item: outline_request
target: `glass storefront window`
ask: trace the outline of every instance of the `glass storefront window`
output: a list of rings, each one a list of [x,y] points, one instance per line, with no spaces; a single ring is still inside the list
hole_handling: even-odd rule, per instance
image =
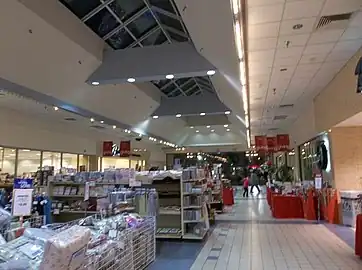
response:
[[[139,166],[141,166],[141,161],[139,160],[131,160],[131,167],[129,168],[138,169]]]
[[[0,153],[0,167],[1,171],[0,173],[5,174],[9,174],[11,177],[14,176],[15,172],[16,152],[16,150],[15,149],[5,148],[1,148]]]
[[[295,165],[295,153],[294,149],[290,151],[287,154],[287,165],[293,169],[294,171]]]
[[[36,151],[25,149],[20,149],[18,150],[17,171],[17,176],[20,177],[32,177],[37,171],[40,167],[41,159],[41,153],[40,151]]]
[[[87,155],[79,155],[79,166],[78,171],[89,171],[89,156]]]
[[[43,152],[43,157],[42,166],[53,166],[55,171],[55,172],[59,172],[59,171],[61,168],[61,153],[51,152]]]
[[[62,167],[65,168],[77,169],[78,161],[78,155],[76,154],[63,153],[62,158]]]
[[[312,141],[305,143],[299,147],[299,151],[301,170],[301,179],[304,180],[313,180],[313,172],[315,167],[317,156],[317,151],[316,146],[317,140],[312,140]]]
[[[103,157],[102,160],[102,170],[104,171],[105,169],[112,168],[130,168],[130,164],[129,159],[124,158],[112,157]]]

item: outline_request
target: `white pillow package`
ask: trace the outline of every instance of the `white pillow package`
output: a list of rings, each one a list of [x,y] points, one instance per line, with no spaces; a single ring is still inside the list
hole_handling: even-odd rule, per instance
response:
[[[82,266],[85,260],[85,255],[88,243],[89,243],[91,235],[90,229],[81,226],[75,225],[57,234],[49,239],[45,244],[43,259],[41,264],[38,270],[73,270],[77,269]]]

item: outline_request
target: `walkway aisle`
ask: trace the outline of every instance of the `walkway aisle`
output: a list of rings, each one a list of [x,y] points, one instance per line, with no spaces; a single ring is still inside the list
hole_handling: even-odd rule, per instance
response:
[[[323,225],[308,223],[302,220],[276,220],[272,218],[265,198],[250,198],[247,200],[237,199],[235,205],[229,212],[218,216],[218,224],[208,239],[191,268],[191,270],[276,270],[302,269],[306,270],[319,269],[338,269],[345,270],[349,269],[362,270],[362,261],[355,257],[353,249]]]

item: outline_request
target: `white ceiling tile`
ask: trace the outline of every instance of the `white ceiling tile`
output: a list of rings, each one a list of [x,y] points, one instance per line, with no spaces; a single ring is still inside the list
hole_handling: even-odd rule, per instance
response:
[[[332,50],[332,51],[325,60],[326,62],[343,61],[347,62],[354,54],[356,52],[352,51],[336,51]]]
[[[359,12],[354,14],[354,15],[350,23],[350,27],[361,27],[362,25],[362,11]]]
[[[341,38],[341,40],[349,40],[358,39],[362,39],[362,27],[350,27],[352,28],[348,28],[343,34]]]
[[[295,91],[299,92],[304,90],[308,85],[310,81],[304,78],[293,78],[288,88],[288,91],[295,92]]]
[[[333,62],[323,63],[320,69],[321,72],[326,71],[332,71],[332,72],[336,70],[338,71],[342,68],[343,68],[346,63],[346,61],[335,61]]]
[[[354,40],[342,41],[338,42],[333,50],[334,51],[352,51],[356,52],[362,45],[362,39],[356,39],[358,40]]]
[[[303,55],[316,55],[320,54],[323,55],[327,55],[333,48],[335,44],[336,43],[326,43],[324,44],[308,45],[305,49],[303,53]]]
[[[312,34],[308,44],[315,44],[324,43],[335,42],[340,38],[344,31],[344,29],[336,29],[334,30],[324,30],[318,31]]]
[[[325,61],[327,55],[323,54],[318,54],[320,55],[304,55],[301,57],[300,64],[305,64],[320,63]]]
[[[267,50],[276,48],[278,39],[275,37],[273,38],[255,39],[249,39],[248,42],[248,50],[250,51]]]
[[[274,5],[268,5],[252,7],[248,9],[248,23],[251,24],[257,24],[264,23],[281,21],[283,12],[283,9],[284,5],[282,4],[276,4]]]
[[[291,66],[287,67],[282,67],[286,69],[285,71],[281,71],[281,67],[278,67],[274,67],[272,71],[272,78],[275,78],[279,80],[290,80],[290,79],[293,75],[294,71],[296,67],[297,66]]]
[[[362,8],[361,1],[359,0],[326,0],[326,2],[323,9],[321,14],[324,16],[327,15],[333,15],[346,13],[353,12],[358,10]]]
[[[289,48],[277,49],[276,55],[275,57],[277,58],[282,57],[280,58],[291,57],[295,57],[302,54],[304,47],[293,47]]]
[[[279,30],[280,22],[273,22],[275,23],[270,23],[254,25],[249,25],[248,28],[248,35],[249,39],[255,39],[273,37],[277,37],[278,35]]]
[[[295,76],[302,77],[307,77],[314,76],[317,71],[319,70],[322,65],[322,63],[316,63],[314,64],[304,64],[298,65],[298,66],[295,71]]]
[[[272,69],[271,67],[263,66],[257,65],[259,66],[251,67],[249,65],[249,76],[252,77],[256,76],[257,75],[267,75],[271,73]]]
[[[313,31],[315,23],[317,18],[313,17],[314,18],[307,18],[303,19],[291,20],[282,21],[280,28],[280,35],[294,35],[301,34],[310,33]],[[297,25],[299,24],[303,25],[303,27],[299,29],[295,30],[294,31],[293,26]]]
[[[299,55],[291,57],[279,57],[274,60],[274,66],[282,67],[293,66],[297,65],[297,64],[299,61],[301,56]]]
[[[289,48],[297,46],[305,46],[307,42],[310,35],[311,34],[301,34],[297,35],[290,35],[280,36],[278,40],[278,48],[286,48],[286,42],[289,41]]]
[[[272,77],[269,85],[270,87],[270,89],[274,89],[274,88],[278,90],[279,91],[284,91],[288,86],[290,82],[290,79],[281,79],[277,77]]]
[[[298,18],[314,17],[318,16],[323,6],[324,0],[305,0],[303,1],[295,1],[286,3],[283,16],[283,20],[300,19]]]
[[[251,0],[249,1],[248,2],[248,6],[251,7],[265,5],[269,5],[283,3],[286,1],[284,0]]]
[[[266,51],[261,51],[249,52],[248,57],[249,55],[249,61],[254,62],[269,62],[269,60],[273,60],[274,58],[274,54],[275,50],[264,50]]]

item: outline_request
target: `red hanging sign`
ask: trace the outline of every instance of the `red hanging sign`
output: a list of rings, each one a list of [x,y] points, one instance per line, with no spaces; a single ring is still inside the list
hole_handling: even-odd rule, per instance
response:
[[[255,136],[255,150],[259,152],[260,151],[266,151],[267,149],[267,143],[266,136]]]
[[[277,149],[277,138],[275,137],[268,137],[266,138],[267,142],[267,151],[272,153],[276,151]]]
[[[113,142],[111,141],[104,141],[103,144],[103,156],[112,156],[113,154],[112,155],[112,150]]]
[[[288,151],[290,142],[289,139],[289,135],[287,134],[278,134],[277,136],[277,140],[278,150],[281,151]]]
[[[120,144],[120,149],[119,147],[120,152],[120,156],[123,157],[128,157],[130,156],[131,148],[131,142],[129,141],[121,141]]]

